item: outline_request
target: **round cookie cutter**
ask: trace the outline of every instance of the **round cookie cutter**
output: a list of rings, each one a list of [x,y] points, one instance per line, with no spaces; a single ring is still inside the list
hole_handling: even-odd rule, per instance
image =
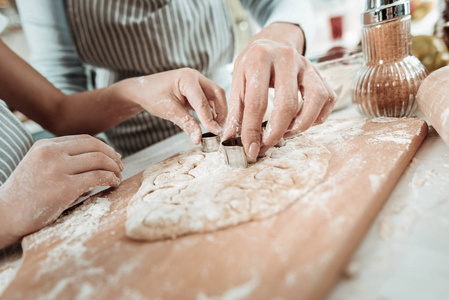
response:
[[[201,144],[202,146],[202,151],[205,152],[215,152],[219,150],[221,139],[221,137],[209,132],[202,134]]]
[[[248,168],[248,159],[244,150],[243,144],[241,138],[242,137],[234,137],[224,141],[221,143],[225,161],[225,163],[234,168]]]

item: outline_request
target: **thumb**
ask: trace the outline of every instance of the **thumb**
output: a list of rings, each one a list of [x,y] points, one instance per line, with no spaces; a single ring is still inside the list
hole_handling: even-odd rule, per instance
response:
[[[182,105],[182,104],[176,101],[172,101],[165,104],[165,114],[161,117],[174,123],[178,126],[185,132],[189,135],[193,143],[197,146],[201,141],[202,131],[200,126],[194,117],[190,115]]]

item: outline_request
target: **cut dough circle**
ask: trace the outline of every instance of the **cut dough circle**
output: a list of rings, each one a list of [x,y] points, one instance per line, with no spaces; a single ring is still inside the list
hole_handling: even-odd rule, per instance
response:
[[[326,173],[331,154],[327,149],[304,136],[300,136],[287,141],[285,147],[269,149],[265,157],[245,169],[234,169],[224,164],[220,153],[203,153],[198,149],[179,154],[147,169],[144,173],[140,188],[130,201],[127,210],[126,234],[133,239],[153,241],[201,232],[208,232],[271,216],[285,209],[304,195],[322,181]]]

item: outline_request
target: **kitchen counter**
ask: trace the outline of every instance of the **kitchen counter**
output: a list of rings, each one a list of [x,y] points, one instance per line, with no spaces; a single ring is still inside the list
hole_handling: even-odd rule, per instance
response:
[[[362,242],[346,269],[342,278],[329,297],[330,300],[371,299],[449,299],[449,192],[449,148],[430,126],[429,134],[420,148]],[[352,108],[337,114],[340,116],[353,115]]]

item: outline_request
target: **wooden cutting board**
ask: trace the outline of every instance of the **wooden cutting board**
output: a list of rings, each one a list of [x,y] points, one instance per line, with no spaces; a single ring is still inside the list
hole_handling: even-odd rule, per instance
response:
[[[304,197],[276,216],[260,221],[251,222],[212,233],[185,236],[177,239],[150,243],[133,241],[125,236],[126,205],[139,186],[141,173],[125,181],[116,189],[107,190],[65,213],[55,224],[23,239],[24,258],[20,270],[0,299],[323,299],[329,291],[413,156],[427,134],[427,123],[417,119],[381,119],[331,120],[305,133],[323,143],[332,153],[327,173],[323,181]]]

